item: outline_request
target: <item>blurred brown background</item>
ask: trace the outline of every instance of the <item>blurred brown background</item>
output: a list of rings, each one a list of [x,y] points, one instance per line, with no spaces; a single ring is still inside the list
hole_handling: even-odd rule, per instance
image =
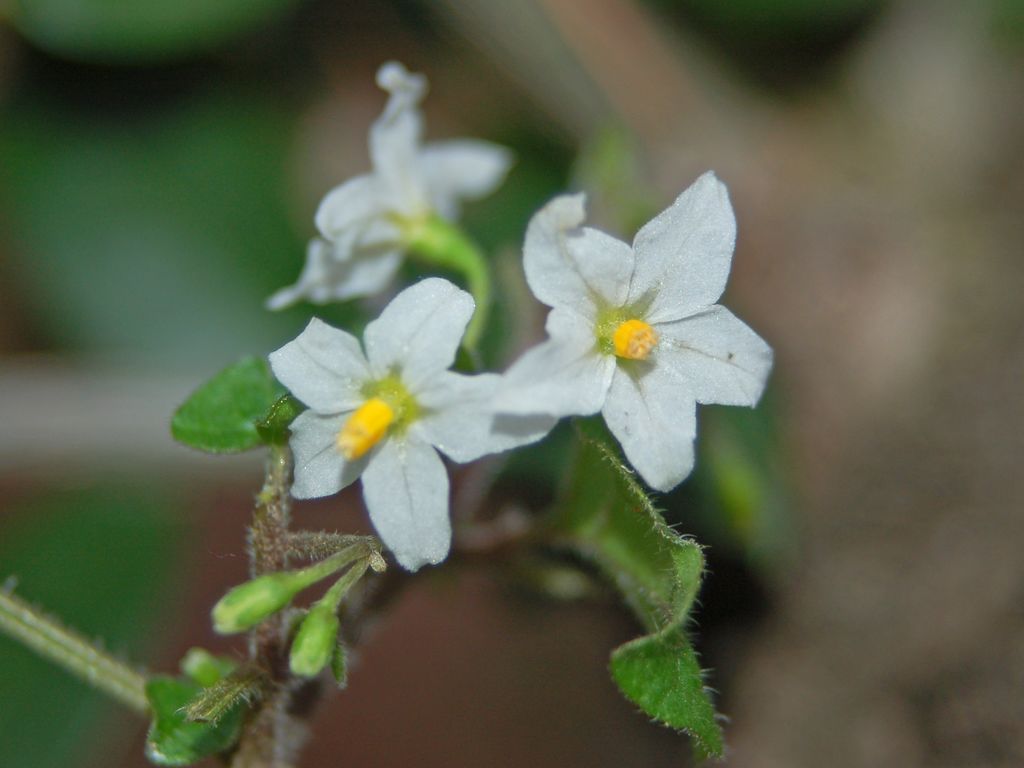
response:
[[[307,306],[271,317],[260,302],[296,276],[317,201],[333,184],[367,168],[365,133],[384,101],[371,75],[392,57],[429,76],[428,136],[475,135],[510,145],[520,159],[504,190],[469,211],[468,226],[495,255],[498,274],[514,275],[525,220],[550,196],[568,187],[589,192],[593,222],[626,235],[709,167],[728,184],[739,221],[739,243],[726,302],[776,347],[777,364],[764,412],[772,450],[750,458],[769,493],[724,523],[697,487],[667,502],[675,523],[710,544],[710,569],[693,633],[728,723],[729,766],[1016,766],[1024,764],[1024,476],[1016,465],[1024,459],[1024,3],[1015,0],[970,3],[885,0],[568,0],[396,2],[293,0],[109,4],[86,0],[7,0],[0,46],[0,577],[17,574],[20,592],[153,669],[172,670],[187,647],[234,648],[207,628],[207,606],[245,574],[242,533],[259,475],[259,457],[207,458],[173,445],[165,426],[172,410],[201,379],[244,353],[264,354],[294,335],[311,313]],[[513,591],[484,568],[419,581],[360,651],[349,689],[321,707],[302,765],[679,765],[688,760],[686,740],[649,724],[618,696],[606,675],[607,652],[637,631],[610,601],[548,602]],[[140,765],[144,725],[0,639],[0,767]],[[298,523],[351,529],[363,524],[354,496],[340,518],[336,500],[302,507]],[[340,323],[360,310],[336,308],[317,313]],[[715,408],[701,450],[715,453]]]

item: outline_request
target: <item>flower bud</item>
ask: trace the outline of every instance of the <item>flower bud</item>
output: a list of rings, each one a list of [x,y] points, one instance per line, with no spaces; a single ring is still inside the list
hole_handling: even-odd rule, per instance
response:
[[[203,687],[210,687],[229,675],[234,671],[237,665],[233,660],[223,657],[218,657],[202,648],[194,647],[189,650],[180,662],[180,669],[190,678]]]
[[[330,662],[335,649],[340,623],[333,607],[318,604],[313,607],[302,622],[292,644],[290,655],[290,669],[296,676],[311,677],[316,675]]]
[[[231,589],[213,608],[212,615],[215,630],[219,633],[226,634],[241,632],[250,628],[287,605],[298,591],[306,585],[297,582],[292,573],[271,573],[257,578]]]

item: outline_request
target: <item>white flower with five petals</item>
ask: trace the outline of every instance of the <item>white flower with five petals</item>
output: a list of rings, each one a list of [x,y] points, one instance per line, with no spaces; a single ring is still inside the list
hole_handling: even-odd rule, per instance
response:
[[[496,426],[490,406],[500,378],[494,374],[470,376],[449,371],[475,304],[470,296],[444,279],[428,278],[402,291],[364,331],[364,351],[355,337],[314,318],[296,339],[269,356],[274,375],[308,408],[292,422],[290,443],[295,457],[293,496],[300,499],[329,496],[362,477],[364,500],[377,533],[402,566],[410,570],[445,559],[450,545],[451,531],[448,513],[449,481],[438,450],[457,462],[466,462],[540,439],[555,423],[551,418],[505,420],[502,427]]]
[[[585,226],[583,195],[557,197],[531,219],[525,238],[524,261],[527,280],[536,298],[552,308],[545,325],[550,339],[525,353],[507,372],[497,409],[510,414],[587,415],[600,412],[634,468],[652,488],[668,492],[693,470],[697,402],[753,406],[759,400],[772,364],[772,349],[753,331],[717,302],[725,288],[735,241],[735,220],[725,186],[710,172],[703,175],[668,208],[643,227],[630,245]]]
[[[434,215],[453,221],[458,215],[462,201],[485,197],[502,183],[513,161],[509,150],[485,141],[461,139],[422,144],[423,120],[418,106],[428,87],[424,75],[408,73],[400,63],[388,62],[377,73],[377,84],[389,93],[388,105],[370,130],[369,149],[374,171],[347,181],[327,194],[316,213],[316,224],[324,239],[314,239],[309,246],[306,263],[297,283],[274,294],[266,304],[271,309],[282,309],[304,298],[318,304],[374,294],[388,285],[399,267],[411,235],[419,224]]]

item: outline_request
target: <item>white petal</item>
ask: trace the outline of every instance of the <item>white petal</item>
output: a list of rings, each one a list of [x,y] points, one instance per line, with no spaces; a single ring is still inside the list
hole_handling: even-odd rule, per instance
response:
[[[453,220],[458,217],[460,201],[476,199],[490,194],[503,182],[513,162],[512,153],[504,147],[479,140],[462,139],[428,144],[423,148],[418,157],[427,194],[433,207],[441,216]]]
[[[445,371],[433,377],[417,395],[417,400],[425,413],[412,427],[425,439],[455,461],[468,462],[487,454],[497,453],[534,442],[545,436],[556,423],[556,419],[546,415],[494,418],[494,398],[502,378],[495,374],[471,376]]]
[[[379,253],[360,252],[349,261],[339,265],[331,276],[329,298],[321,300],[314,296],[309,299],[315,303],[325,303],[329,301],[342,301],[358,297],[374,295],[384,290],[392,281],[402,261],[401,252],[387,250]]]
[[[304,411],[292,422],[290,444],[294,457],[294,481],[291,491],[293,497],[299,499],[317,498],[332,495],[356,480],[365,467],[370,455],[353,462],[346,462],[336,446],[336,438],[349,414],[323,416],[311,411]]]
[[[545,321],[545,330],[549,337],[559,340],[567,344],[584,348],[596,345],[596,333],[593,319],[582,315],[568,308],[559,307],[551,310],[548,314]]]
[[[381,291],[390,283],[402,260],[402,254],[396,250],[364,248],[355,253],[339,252],[339,245],[318,238],[310,242],[306,262],[297,282],[273,294],[266,302],[266,308],[273,310],[283,309],[303,299],[316,304],[322,304],[375,294]]]
[[[453,362],[467,324],[476,306],[471,296],[448,281],[440,278],[427,278],[399,293],[383,311],[378,319],[368,324],[364,333],[367,355],[377,375],[384,375],[394,369],[400,370],[404,384],[415,393],[417,385],[431,375],[449,368]]]
[[[450,548],[451,532],[448,509],[449,484],[446,470],[440,458],[431,446],[408,435],[406,439],[388,439],[374,455],[363,475],[363,494],[371,520],[384,545],[391,550],[404,568],[412,572],[426,564],[436,564],[444,560]]]
[[[629,302],[650,301],[644,318],[650,323],[675,320],[715,303],[723,293],[729,272],[736,234],[736,223],[726,187],[715,176],[712,171],[703,175],[681,194],[673,204],[647,224],[637,234],[633,244],[637,261],[629,292]]]
[[[387,211],[385,192],[377,178],[371,175],[362,175],[351,179],[336,187],[327,194],[320,204],[315,217],[316,226],[325,238],[332,240],[341,239],[354,228],[364,223],[368,220],[384,216]]]
[[[361,387],[370,377],[370,371],[357,339],[344,331],[332,327],[314,317],[297,338],[269,355],[270,363],[275,376],[296,397],[312,409],[323,414],[334,414],[357,407],[362,400]]]
[[[692,470],[694,462],[694,440],[696,432],[695,402],[691,394],[677,381],[656,366],[640,363],[629,363],[617,367],[602,412],[608,427],[621,444],[627,459],[650,487],[660,491],[669,491],[681,482]]]
[[[346,269],[332,257],[333,244],[319,238],[315,238],[308,243],[305,263],[296,284],[277,291],[266,301],[265,306],[271,310],[283,309],[303,299],[307,299],[322,303],[329,300],[330,288],[337,271]]]
[[[389,209],[407,215],[414,215],[423,211],[427,204],[424,186],[417,158],[422,134],[422,118],[418,106],[427,89],[426,79],[421,75],[408,73],[400,63],[390,62],[381,67],[377,75],[377,84],[389,93],[389,99],[384,111],[371,128],[369,144],[371,159],[377,176],[384,188]]]
[[[615,357],[598,353],[592,340],[587,346],[575,345],[556,339],[550,339],[527,351],[503,376],[495,407],[498,413],[514,415],[544,414],[556,417],[571,415],[586,415],[595,413],[602,408],[615,365]]]
[[[724,307],[716,305],[700,313],[671,323],[662,323],[654,326],[660,337],[656,352],[657,363],[686,385],[700,403],[754,406],[760,398],[772,365],[772,351],[765,341]]]
[[[582,315],[593,317],[599,304],[620,305],[626,297],[634,264],[633,253],[628,245],[596,230],[579,227],[584,219],[584,195],[556,197],[532,218],[527,230],[524,247],[524,265],[529,286],[538,299],[549,306],[570,308]]]

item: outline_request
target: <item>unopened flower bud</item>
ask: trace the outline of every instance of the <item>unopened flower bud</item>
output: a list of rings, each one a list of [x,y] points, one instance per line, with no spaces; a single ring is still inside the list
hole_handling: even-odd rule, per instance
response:
[[[269,616],[285,607],[304,585],[297,582],[292,573],[273,573],[262,576],[231,589],[213,608],[212,615],[215,630],[223,635],[247,630]]]
[[[304,677],[312,677],[318,674],[331,660],[336,644],[340,623],[333,607],[322,605],[315,605],[303,620],[292,644],[290,656],[290,668],[293,674]]]

